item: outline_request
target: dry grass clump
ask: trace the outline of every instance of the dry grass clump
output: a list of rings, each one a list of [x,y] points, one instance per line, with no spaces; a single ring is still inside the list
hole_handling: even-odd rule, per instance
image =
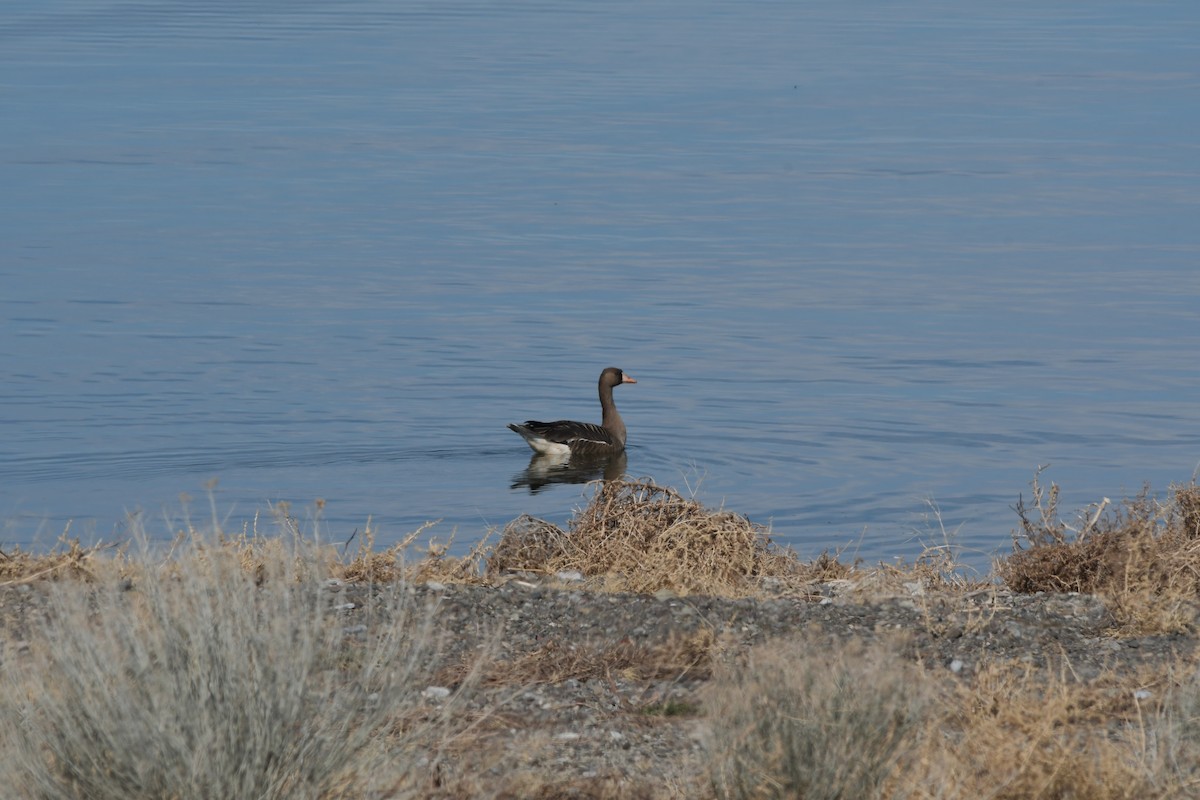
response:
[[[857,644],[832,646],[820,637],[811,637],[768,645],[750,652],[746,663],[730,667],[717,678],[705,697],[713,734],[707,744],[712,764],[712,786],[717,798],[805,798],[809,800],[887,797],[887,780],[915,750],[924,724],[928,694],[914,667],[901,661],[887,648]]]
[[[257,586],[275,579],[298,583],[311,582],[328,573],[333,561],[332,551],[313,545],[298,538],[242,533],[234,535],[227,535],[219,531],[211,537],[200,531],[193,529],[176,535],[169,550],[161,557],[152,561],[134,558],[126,565],[125,572],[135,581],[144,573],[148,564],[154,564],[155,569],[177,573],[190,567],[193,560],[202,563],[227,561],[238,566]],[[178,552],[184,553],[184,559],[175,558]]]
[[[35,553],[24,551],[18,547],[7,551],[0,550],[0,587],[45,580],[53,580],[63,578],[92,579],[97,554],[105,548],[100,545],[89,547],[82,546],[77,538],[71,539],[61,538],[54,549],[46,553]]]
[[[518,780],[509,782],[495,794],[495,800],[587,800],[655,800],[663,795],[649,786],[611,777],[569,778],[550,782],[541,776],[531,779],[523,785]]]
[[[272,559],[260,548],[266,573],[281,579],[258,580],[259,569],[246,569],[239,548],[203,543],[177,545],[168,563],[146,551],[135,557],[134,581],[63,582],[47,585],[44,611],[31,620],[28,650],[5,653],[0,688],[0,766],[8,794],[32,798],[124,798],[205,797],[307,798],[355,797],[384,788],[396,797],[417,795],[428,771],[419,762],[431,755],[429,725],[412,724],[421,701],[420,660],[429,634],[399,591],[377,595],[378,610],[392,621],[378,633],[349,635],[321,580],[323,558],[281,548]],[[408,719],[403,735],[396,732],[399,719]]]
[[[939,546],[927,546],[921,554],[911,561],[898,561],[894,563],[881,563],[873,567],[843,567],[846,583],[845,594],[865,600],[898,594],[926,598],[934,597],[941,598],[960,597],[969,593],[985,592],[996,587],[993,581],[980,576],[970,567],[964,564],[951,549]]]
[[[1193,664],[1184,672],[1185,677],[1178,685],[1165,694],[1163,709],[1154,720],[1155,743],[1161,768],[1166,771],[1187,790],[1179,796],[1200,796],[1200,666]]]
[[[1085,683],[1068,672],[1051,673],[1014,661],[983,662],[968,681],[908,663],[885,644],[840,643],[810,635],[796,640],[770,643],[751,651],[744,663],[720,670],[705,691],[712,790],[717,798],[886,798],[890,800],[1133,800],[1200,796],[1200,675],[1194,663],[1175,667],[1175,673],[1105,674]]]
[[[648,480],[636,481],[614,480],[599,484],[589,504],[572,517],[567,532],[548,522],[525,516],[508,525],[487,561],[487,572],[493,575],[514,569],[552,574],[572,570],[587,576],[603,578],[602,585],[609,590],[648,593],[667,588],[681,594],[741,596],[756,593],[763,577],[799,577],[803,567],[792,554],[771,544],[768,529],[730,511],[709,509],[667,487],[661,487]]]
[[[1054,483],[1046,492],[1034,477],[1032,508],[1018,502],[1021,532],[1014,535],[1014,552],[998,564],[997,573],[1012,590],[1020,593],[1073,591],[1104,596],[1121,628],[1128,633],[1178,632],[1194,629],[1200,592],[1200,488],[1194,483],[1172,487],[1172,501],[1164,504],[1151,497],[1148,491],[1111,509],[1108,499],[1082,513],[1078,525],[1068,525],[1058,513],[1059,489]]]
[[[705,679],[711,676],[714,657],[720,648],[715,635],[710,628],[702,628],[689,635],[675,636],[656,644],[637,642],[627,639],[599,644],[587,642],[573,644],[552,640],[534,650],[511,658],[482,664],[466,663],[443,671],[439,676],[446,685],[457,685],[465,674],[477,672],[484,683],[493,685],[522,686],[559,683],[569,679],[583,680],[620,678],[631,681],[662,679]]]
[[[1174,500],[1182,535],[1194,539],[1200,539],[1200,487],[1193,481],[1188,484],[1174,486]]]
[[[912,771],[896,780],[909,797],[949,799],[986,797],[996,800],[1132,800],[1192,796],[1197,786],[1186,773],[1196,768],[1195,746],[1189,754],[1174,745],[1167,733],[1177,724],[1179,706],[1168,699],[1168,688],[1159,677],[1149,676],[1144,680],[1110,674],[1084,684],[1065,674],[1048,674],[1012,661],[982,664],[971,682],[954,683],[939,702],[938,716],[932,717],[933,735],[927,737]]]
[[[454,539],[442,544],[432,541],[419,546],[417,540],[437,522],[431,522],[424,524],[397,543],[383,550],[377,550],[375,546],[376,531],[368,523],[353,554],[341,557],[333,564],[333,575],[350,583],[389,583],[400,580],[419,582],[439,581],[444,583],[477,584],[485,583],[482,566],[486,556],[488,536],[484,536],[465,556],[457,557],[448,555]],[[415,551],[418,557],[410,559],[409,554]]]
[[[266,515],[258,514],[237,533],[226,532],[217,511],[215,497],[210,493],[211,520],[208,528],[194,524],[185,503],[183,524],[175,534],[167,560],[178,546],[194,548],[199,555],[208,550],[220,550],[233,555],[245,571],[261,583],[284,564],[290,580],[305,580],[321,575],[357,584],[388,584],[400,581],[440,581],[462,583],[481,583],[486,536],[463,558],[448,556],[454,538],[443,544],[419,541],[438,521],[427,522],[385,550],[376,547],[377,531],[369,518],[361,533],[356,529],[340,546],[327,540],[321,527],[325,501],[317,498],[312,507],[309,530],[303,530],[287,502],[271,504]],[[132,517],[130,521],[135,531],[142,525],[140,517]],[[269,530],[259,524],[265,519],[273,527]]]

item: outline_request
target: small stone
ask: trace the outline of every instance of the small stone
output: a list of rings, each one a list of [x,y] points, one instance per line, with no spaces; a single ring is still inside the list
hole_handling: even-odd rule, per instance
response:
[[[560,741],[573,741],[582,738],[580,733],[569,731],[565,731],[558,734],[553,738]]]
[[[439,686],[429,686],[422,693],[424,697],[433,700],[443,700],[449,697],[451,693],[450,688]]]
[[[957,658],[950,661],[949,668],[953,674],[957,674],[961,673],[965,666],[964,662]]]
[[[430,581],[425,584],[427,588],[433,591],[441,592],[446,590],[447,586],[443,583],[436,581]]]
[[[335,611],[349,611],[353,610],[358,606],[352,602],[345,602],[347,603],[340,604],[333,607]]]
[[[1136,700],[1145,700],[1149,699],[1154,695],[1151,691],[1143,689],[1134,691],[1133,695]]]
[[[654,597],[658,600],[667,600],[676,598],[677,594],[669,588],[664,587],[658,590],[654,593]]]
[[[618,731],[612,730],[609,733],[609,737],[612,742],[618,745],[623,749],[627,750],[631,748],[633,743],[625,735]]]
[[[555,574],[555,578],[564,582],[575,582],[582,581],[584,577],[582,573],[576,570],[563,570]]]

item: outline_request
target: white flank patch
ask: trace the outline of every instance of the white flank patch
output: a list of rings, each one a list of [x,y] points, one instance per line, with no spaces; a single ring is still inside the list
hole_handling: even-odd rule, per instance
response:
[[[566,444],[550,441],[546,439],[538,437],[531,437],[526,439],[536,452],[546,455],[566,455],[570,453],[570,447]]]

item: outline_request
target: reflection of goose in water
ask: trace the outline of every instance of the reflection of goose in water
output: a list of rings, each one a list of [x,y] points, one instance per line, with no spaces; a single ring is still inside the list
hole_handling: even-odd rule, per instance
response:
[[[547,486],[554,484],[580,484],[600,479],[614,480],[624,476],[627,463],[626,453],[622,451],[617,453],[604,455],[571,454],[549,455],[534,454],[527,468],[514,476],[511,488],[528,487],[531,494],[535,494]]]
[[[599,395],[602,411],[601,425],[565,420],[546,422],[530,420],[522,424],[508,424],[509,428],[521,435],[535,452],[546,456],[611,455],[624,451],[626,439],[626,429],[613,401],[612,391],[616,385],[637,382],[615,366],[602,370],[599,380]]]

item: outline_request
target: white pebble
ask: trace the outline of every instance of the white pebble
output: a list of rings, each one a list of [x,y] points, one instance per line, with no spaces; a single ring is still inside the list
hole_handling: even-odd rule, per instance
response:
[[[448,698],[452,692],[448,687],[434,686],[428,686],[423,692],[423,696],[430,699],[441,700]]]
[[[576,570],[566,570],[557,572],[555,576],[558,580],[566,582],[573,582],[582,581],[584,577],[582,573]]]
[[[965,666],[964,662],[956,658],[950,662],[949,667],[952,672],[959,675]]]

